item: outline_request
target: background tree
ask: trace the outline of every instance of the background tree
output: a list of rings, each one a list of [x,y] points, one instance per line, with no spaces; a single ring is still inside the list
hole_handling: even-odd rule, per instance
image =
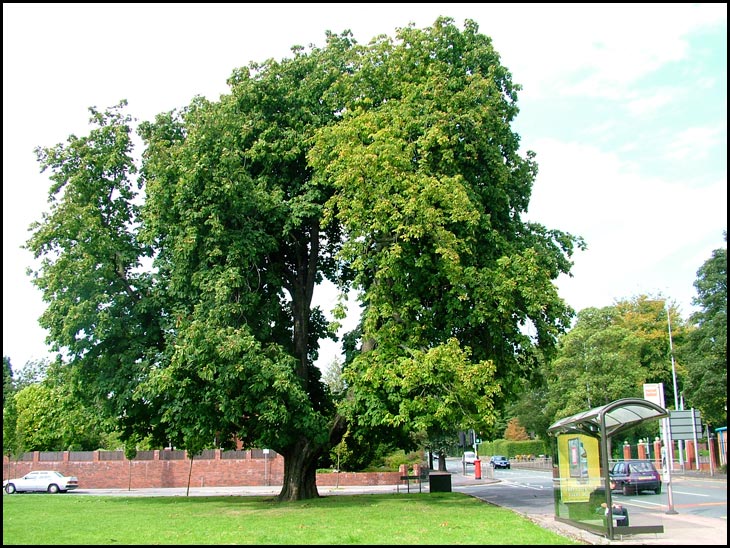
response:
[[[343,366],[342,361],[338,358],[334,358],[326,368],[323,373],[323,380],[327,385],[331,393],[336,396],[343,395],[346,391],[346,386],[342,377],[342,368]]]
[[[48,359],[29,360],[22,368],[13,372],[13,381],[15,392],[31,385],[41,383],[48,375],[51,364]]]
[[[643,397],[643,383],[663,383],[667,394],[671,394],[673,384],[667,320],[667,306],[672,319],[672,336],[678,340],[683,340],[688,330],[675,308],[661,299],[654,299],[642,295],[604,308],[587,308],[579,312],[575,326],[561,338],[555,359],[544,364],[540,378],[545,382],[538,383],[524,393],[521,402],[512,409],[519,419],[539,431],[540,437],[547,439],[547,427],[558,419],[623,398],[632,397]],[[679,361],[676,365],[680,384],[684,369]],[[673,407],[673,402],[668,398],[666,406]],[[641,436],[649,434],[641,431]]]
[[[23,367],[14,371],[9,357],[5,356],[3,362],[4,389],[3,394],[3,453],[10,456],[19,456],[26,450],[24,446],[24,432],[18,428],[18,409],[16,397],[24,388],[42,382],[46,377],[49,366],[48,360],[31,360]]]
[[[17,412],[14,398],[16,391],[13,375],[12,365],[9,357],[5,356],[3,358],[3,454],[11,456],[18,453],[18,445],[16,442],[16,434]]]
[[[509,406],[505,412],[507,416],[517,418],[532,438],[538,438],[549,442],[547,431],[553,421],[554,415],[549,415],[545,407],[549,392],[544,378],[539,374],[523,381],[523,388],[518,399]],[[488,439],[497,439],[498,435],[493,435]],[[545,366],[541,364],[540,371],[545,370]]]
[[[433,430],[427,433],[424,447],[428,452],[429,463],[429,468],[434,469],[434,457],[437,461],[437,470],[447,472],[446,462],[446,458],[450,451],[459,444],[459,440],[456,429],[452,429],[439,431]]]
[[[3,358],[3,406],[4,408],[7,400],[15,391],[12,366],[9,357],[5,356]]]
[[[507,428],[505,429],[504,436],[504,440],[523,441],[530,439],[524,427],[520,424],[519,419],[515,418],[511,418],[508,422]]]
[[[348,448],[407,446],[417,444],[416,432],[489,427],[536,362],[534,347],[549,356],[559,334],[569,327],[572,311],[558,295],[554,280],[570,271],[572,252],[582,239],[523,220],[537,168],[533,153],[519,154],[519,136],[512,132],[518,90],[491,43],[471,20],[460,30],[446,17],[427,29],[399,28],[395,41],[383,36],[363,48],[348,33],[327,35],[326,48],[292,48],[293,57],[237,68],[228,81],[231,92],[214,102],[198,97],[185,109],[163,113],[138,128],[145,145],[139,180],[132,154],[131,119],[123,113],[124,101],[104,113],[91,108],[93,128],[88,138],[70,137],[67,144],[36,151],[43,170],[51,169],[51,212],[35,225],[28,247],[42,263],[33,275],[49,306],[40,320],[55,348],[66,352],[73,376],[119,424],[124,440],[149,439],[185,448],[193,455],[206,446],[270,447],[285,458],[281,501],[316,497],[316,465],[349,433]],[[320,340],[336,333],[312,302],[314,287],[325,279],[362,295],[363,323],[346,338],[345,398],[334,397],[315,366]],[[536,337],[524,334],[530,324]]]
[[[704,422],[717,427],[727,425],[727,249],[717,249],[698,271],[695,283],[697,294],[692,303],[701,309],[690,317],[690,321],[696,328],[689,336],[686,344],[679,346],[679,353],[686,363],[687,373],[683,389],[687,405],[700,410]],[[723,235],[727,242],[727,231]]]
[[[72,371],[57,362],[49,365],[46,376],[39,382],[26,385],[15,394],[14,401],[16,417],[14,434],[18,452],[37,451],[96,450],[107,445],[110,440],[108,433],[115,428],[97,408],[86,406],[83,401],[77,398],[73,384]]]

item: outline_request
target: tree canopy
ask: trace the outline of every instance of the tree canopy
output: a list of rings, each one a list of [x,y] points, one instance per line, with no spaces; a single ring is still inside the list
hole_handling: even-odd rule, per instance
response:
[[[284,483],[280,500],[314,498],[317,462],[347,435],[356,444],[388,439],[412,444],[416,431],[438,433],[493,424],[499,409],[514,396],[520,380],[536,367],[538,356],[551,356],[558,336],[569,327],[573,311],[559,296],[554,281],[570,271],[572,253],[584,243],[579,237],[524,220],[537,168],[534,152],[519,153],[520,138],[510,128],[517,114],[517,86],[492,45],[471,20],[461,30],[448,18],[439,18],[430,28],[398,28],[395,39],[380,36],[363,47],[347,32],[326,35],[326,47],[293,47],[291,58],[268,60],[232,71],[229,93],[214,101],[196,96],[187,107],[162,113],[138,126],[144,146],[140,167],[133,161],[132,120],[123,101],[104,112],[92,107],[90,135],[36,151],[42,170],[51,170],[50,211],[34,226],[27,246],[42,263],[32,274],[49,307],[39,320],[83,387],[118,423],[124,439],[148,437],[196,452],[209,446],[269,447],[285,457]],[[321,339],[335,335],[323,311],[312,305],[314,288],[325,279],[361,296],[362,323],[346,341],[348,352],[342,377],[346,391],[333,395],[315,364]]]
[[[71,369],[58,362],[37,361],[28,363],[17,374],[11,375],[10,386],[3,405],[3,450],[5,455],[16,456],[28,451],[95,450],[105,446],[111,439],[108,433],[114,430],[110,420],[98,409],[86,404],[77,397]],[[4,360],[9,369],[9,359]]]
[[[715,426],[727,426],[727,250],[722,248],[713,251],[712,255],[698,270],[695,285],[697,295],[692,302],[700,308],[689,320],[697,327],[690,335],[687,344],[680,348],[680,352],[687,364],[687,374],[684,390],[688,405],[700,410],[703,421]],[[727,242],[727,232],[724,236]]]
[[[575,326],[560,338],[556,355],[553,360],[544,362],[534,385],[525,384],[525,392],[508,413],[514,414],[527,429],[545,438],[548,426],[557,420],[622,398],[643,397],[643,384],[648,383],[661,383],[665,386],[666,406],[674,409],[672,359],[670,348],[668,319],[671,323],[673,343],[683,345],[692,329],[680,316],[677,308],[666,300],[640,295],[603,308],[589,307],[578,312]],[[681,359],[675,362],[680,392],[688,369]]]

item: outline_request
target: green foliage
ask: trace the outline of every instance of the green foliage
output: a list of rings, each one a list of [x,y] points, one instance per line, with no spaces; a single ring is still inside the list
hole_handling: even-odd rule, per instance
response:
[[[412,451],[407,453],[401,449],[385,457],[383,460],[383,467],[387,470],[398,470],[401,465],[405,464],[411,470],[414,464],[423,464],[425,460],[423,451]]]
[[[527,456],[531,455],[535,457],[539,455],[551,455],[548,443],[544,440],[530,440],[520,441],[501,439],[492,441],[484,442],[478,445],[477,451],[479,456],[503,455],[509,458],[520,456]]]
[[[520,397],[506,410],[506,415],[510,417],[516,417],[533,438],[547,439],[547,430],[553,421],[554,415],[548,413],[545,407],[549,392],[543,377],[537,376],[531,383],[528,379],[523,380],[523,388]],[[501,438],[497,430],[490,438],[495,439]],[[547,370],[543,366],[543,371]]]
[[[16,445],[14,453],[34,451],[95,450],[106,445],[109,441],[108,431],[112,428],[98,409],[87,406],[76,396],[68,371],[56,364],[49,367],[47,376],[42,382],[27,385],[14,395],[14,431],[7,432]]]
[[[10,456],[18,456],[23,452],[23,448],[19,434],[23,434],[17,430],[17,424],[18,414],[14,394],[8,397],[4,403],[3,408],[3,454]]]
[[[345,448],[340,455],[340,469],[346,471],[362,471],[384,469],[386,458],[395,451],[398,451],[397,446],[393,443],[383,439],[379,441],[372,440],[369,444],[367,440],[349,434],[344,438]]]
[[[559,298],[553,280],[569,270],[571,252],[583,242],[577,237],[522,222],[536,168],[530,152],[525,159],[518,154],[519,137],[510,131],[518,89],[487,38],[479,34],[473,21],[460,33],[446,17],[427,29],[401,28],[397,42],[384,39],[372,46],[377,63],[366,57],[349,84],[358,91],[339,123],[320,129],[309,159],[324,183],[337,190],[325,206],[325,223],[339,222],[347,235],[340,255],[351,265],[364,307],[361,340],[365,351],[348,361],[343,376],[356,395],[345,402],[344,412],[362,429],[385,424],[394,429],[486,429],[496,421],[498,407],[513,395],[517,380],[534,365],[533,343],[549,353],[557,335],[568,326],[571,312]],[[528,322],[535,326],[537,337],[532,341],[520,327]]]
[[[343,463],[346,463],[351,460],[353,455],[352,451],[347,448],[347,434],[341,441],[329,452],[329,461],[326,461],[323,456],[324,464],[327,464],[341,471]]]
[[[535,435],[547,440],[547,427],[558,419],[623,398],[632,397],[643,397],[643,383],[662,383],[670,390],[672,386],[672,366],[667,319],[667,306],[671,317],[672,335],[675,340],[684,340],[690,330],[679,317],[676,308],[659,299],[653,299],[643,295],[601,309],[588,308],[579,312],[575,326],[561,338],[555,358],[543,364],[536,383],[532,385],[525,383],[521,400],[511,408],[511,412]],[[676,366],[680,384],[685,370],[680,362]]]
[[[15,390],[12,367],[9,357],[5,356],[3,358],[3,407],[5,407],[6,402],[10,396],[11,397]]]
[[[459,439],[457,431],[449,429],[447,430],[430,430],[423,436],[426,438],[419,444],[434,455],[442,455],[454,454],[454,452],[459,445]]]
[[[40,262],[40,267],[30,273],[48,306],[38,321],[46,330],[53,350],[64,350],[77,381],[85,386],[75,394],[119,422],[119,427],[127,436],[134,428],[153,433],[160,423],[156,416],[158,398],[144,401],[134,396],[135,389],[144,383],[151,367],[159,366],[163,358],[163,326],[166,322],[153,273],[145,268],[154,252],[153,248],[142,243],[139,237],[141,195],[135,177],[137,170],[133,157],[132,118],[124,113],[126,100],[104,111],[90,108],[92,129],[86,137],[69,136],[67,142],[48,148],[35,148],[41,171],[50,171],[49,212],[43,214],[42,220],[31,225],[32,234],[25,246]],[[158,431],[158,440],[166,437]]]
[[[419,449],[406,451],[397,447],[394,443],[385,441],[378,443],[367,443],[367,440],[362,440],[348,432],[343,438],[341,442],[330,451],[328,458],[320,461],[320,465],[331,466],[344,471],[380,471],[397,470],[400,464],[407,464],[422,463],[424,459],[423,443],[421,439],[413,440],[412,447],[419,447]]]
[[[17,411],[14,398],[16,389],[13,377],[12,365],[9,357],[3,356],[3,455],[13,455],[22,452],[18,446],[16,437]]]
[[[327,385],[330,391],[335,397],[344,396],[346,392],[346,385],[342,377],[342,364],[339,358],[335,358],[327,367],[323,374],[323,380]]]
[[[698,271],[695,285],[697,295],[693,303],[701,308],[689,318],[696,328],[692,331],[686,343],[679,346],[679,353],[686,363],[687,373],[683,390],[688,405],[700,410],[704,422],[714,426],[727,426],[727,249],[717,249]]]

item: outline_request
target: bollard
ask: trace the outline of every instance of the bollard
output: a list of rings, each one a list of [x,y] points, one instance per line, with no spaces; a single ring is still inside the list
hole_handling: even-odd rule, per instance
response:
[[[475,479],[481,479],[481,462],[479,459],[475,459],[474,462],[474,469]]]

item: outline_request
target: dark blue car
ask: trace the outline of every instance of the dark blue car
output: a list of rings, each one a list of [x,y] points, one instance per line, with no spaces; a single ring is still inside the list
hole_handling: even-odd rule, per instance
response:
[[[662,481],[659,473],[651,461],[645,460],[631,460],[627,461],[619,461],[613,464],[609,472],[612,490],[616,490],[621,491],[623,495],[639,494],[644,491],[652,491],[657,495],[661,493],[662,485]]]
[[[490,463],[493,468],[499,468],[510,469],[511,467],[509,459],[508,460],[506,456],[496,455],[491,457]]]

